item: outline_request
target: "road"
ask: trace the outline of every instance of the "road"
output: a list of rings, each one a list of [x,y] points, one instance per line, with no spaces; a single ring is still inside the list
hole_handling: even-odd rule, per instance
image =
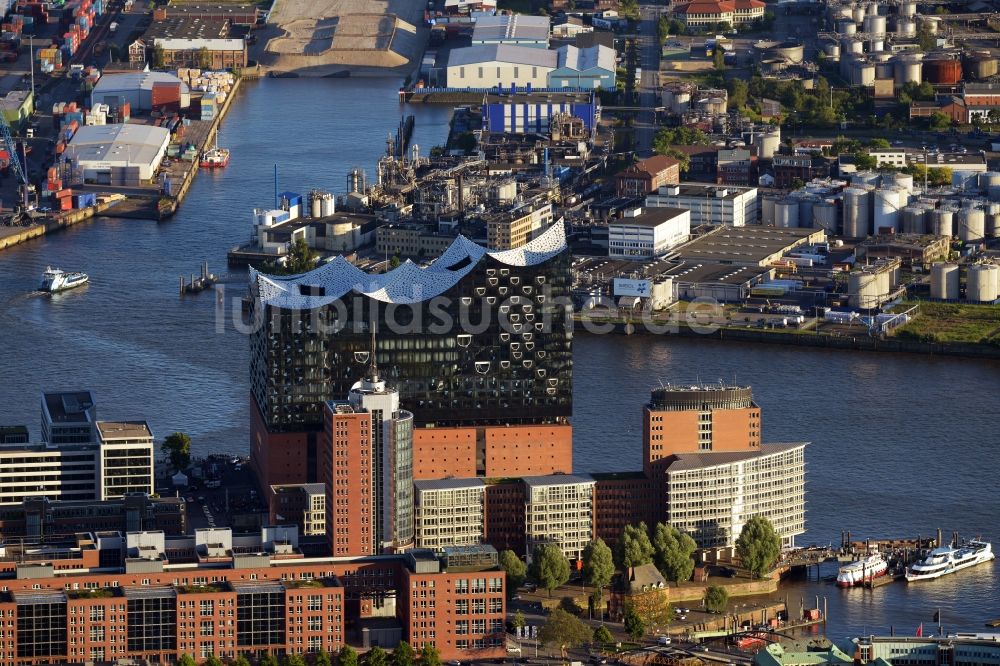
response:
[[[642,74],[639,84],[639,103],[645,109],[638,113],[635,120],[635,149],[638,156],[647,157],[653,154],[652,146],[657,127],[655,108],[658,104],[659,74],[661,55],[657,29],[658,18],[663,6],[642,4],[640,8],[640,20],[636,37]]]

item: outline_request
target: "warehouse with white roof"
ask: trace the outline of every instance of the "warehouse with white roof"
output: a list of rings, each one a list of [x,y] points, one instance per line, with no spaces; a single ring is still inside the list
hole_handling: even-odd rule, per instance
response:
[[[65,155],[81,173],[85,182],[99,184],[136,186],[155,177],[156,171],[165,155],[170,139],[170,133],[166,128],[145,125],[125,124],[83,126],[79,128],[66,148]]]
[[[547,48],[549,44],[550,19],[546,16],[536,16],[521,14],[485,16],[477,18],[471,40],[472,45],[499,44],[508,44],[538,48]]]
[[[112,98],[115,102],[125,101],[130,103],[132,111],[153,109],[153,86],[162,86],[179,87],[179,108],[187,108],[190,104],[190,88],[176,76],[165,72],[132,72],[106,74],[101,77],[95,85],[91,95],[91,106],[101,103],[108,103],[108,98]]]
[[[447,86],[453,88],[508,88],[512,86],[542,88],[547,86],[549,73],[557,67],[557,52],[545,49],[507,44],[485,44],[455,49],[450,53],[447,68]]]

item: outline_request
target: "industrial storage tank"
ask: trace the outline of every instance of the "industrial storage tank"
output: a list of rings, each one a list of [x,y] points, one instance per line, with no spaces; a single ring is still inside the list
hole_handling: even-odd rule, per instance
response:
[[[874,195],[874,208],[873,227],[876,234],[885,232],[889,230],[895,232],[899,230],[899,212],[905,203],[905,197],[899,189],[887,187],[876,189]]]
[[[904,190],[908,193],[912,193],[914,188],[914,183],[913,176],[910,174],[899,172],[883,174],[882,181],[883,185],[887,186],[891,185]]]
[[[917,3],[911,0],[904,0],[899,6],[899,16],[912,18],[916,15]]]
[[[862,60],[856,60],[851,64],[850,71],[850,80],[852,85],[865,86],[874,86],[875,78],[875,64]]]
[[[880,305],[881,288],[879,275],[873,272],[857,270],[850,273],[848,277],[848,289],[849,303],[852,307],[860,309],[873,309]],[[884,279],[888,280],[887,273]]]
[[[985,238],[995,238],[1000,237],[1000,214],[991,213],[987,213],[985,217]]]
[[[823,46],[823,50],[828,60],[836,61],[839,60],[841,53],[841,48],[839,44],[835,42],[826,42]]]
[[[775,203],[780,198],[778,195],[770,194],[764,194],[761,198],[761,224],[764,226],[774,226],[775,222]]]
[[[850,238],[864,238],[870,233],[870,211],[871,193],[866,189],[852,187],[843,190],[843,236]]]
[[[874,56],[875,64],[875,73],[876,79],[884,80],[885,79],[893,79],[895,75],[895,65],[890,54],[886,53],[881,53]]]
[[[973,264],[968,267],[966,290],[966,301],[990,303],[996,301],[1000,295],[1000,266],[992,264]]]
[[[865,6],[860,4],[855,6],[853,10],[852,17],[855,23],[862,23],[866,15]]]
[[[793,198],[785,198],[775,202],[775,227],[782,228],[795,228],[799,226],[799,202]]]
[[[978,80],[988,78],[998,73],[998,60],[987,51],[978,51],[966,54],[963,58],[963,72],[966,79]]]
[[[322,192],[320,197],[321,203],[321,213],[323,217],[333,216],[335,213],[335,198],[333,194],[328,192]]]
[[[799,209],[798,222],[797,226],[805,228],[812,228],[814,223],[814,216],[813,209],[818,200],[815,196],[809,195],[795,197],[799,203]]]
[[[962,75],[961,61],[957,58],[947,54],[931,54],[924,58],[922,66],[924,80],[933,84],[954,85],[961,81]]]
[[[838,231],[838,207],[835,201],[829,200],[817,201],[813,207],[813,228],[821,229],[825,230],[828,235],[837,235]]]
[[[902,209],[901,220],[901,230],[904,233],[921,234],[926,234],[926,217],[927,209],[920,206],[909,206]]]
[[[921,15],[918,20],[921,29],[925,30],[932,35],[937,35],[939,31],[940,17]]]
[[[918,53],[911,54],[900,54],[896,56],[894,63],[894,80],[896,85],[899,86],[909,83],[914,83],[918,84],[922,82],[922,56]]]
[[[847,54],[860,55],[864,53],[864,44],[862,40],[851,37],[845,37],[841,39],[842,55]]]
[[[884,35],[887,31],[887,24],[885,16],[871,15],[865,17],[863,24],[865,33],[876,35]]]
[[[912,38],[916,36],[917,28],[916,21],[914,18],[906,17],[899,17],[896,21],[896,33],[899,38]]]
[[[930,296],[934,299],[945,300],[959,300],[959,268],[956,264],[940,262],[935,262],[932,267],[931,274]]]
[[[964,208],[956,212],[954,218],[955,231],[960,240],[967,242],[978,241],[985,237],[985,214],[982,209]]]
[[[942,209],[931,210],[930,217],[930,230],[932,234],[939,236],[945,236],[950,237],[954,235],[954,229],[953,222],[954,212],[950,209]]]
[[[878,185],[881,180],[881,174],[874,171],[859,171],[852,174],[850,180],[852,185]]]
[[[870,53],[878,53],[884,51],[884,39],[873,39],[868,42],[868,49]]]
[[[758,149],[758,156],[765,159],[771,159],[780,146],[781,141],[780,134],[780,130],[765,132],[755,135],[753,143]]]
[[[318,191],[313,190],[309,195],[310,217],[314,218],[318,218],[322,217],[322,206]]]
[[[985,192],[989,192],[991,187],[1000,187],[1000,172],[989,171],[978,174],[978,185],[979,189]]]
[[[857,24],[851,19],[841,19],[843,20],[838,20],[836,24],[837,32],[842,35],[852,35],[857,33]]]

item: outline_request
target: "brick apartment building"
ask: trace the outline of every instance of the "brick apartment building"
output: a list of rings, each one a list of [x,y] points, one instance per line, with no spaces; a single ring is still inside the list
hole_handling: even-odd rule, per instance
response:
[[[631,165],[616,175],[616,191],[618,197],[633,196],[643,196],[656,191],[660,186],[680,183],[680,163],[676,159],[661,155],[656,155]]]

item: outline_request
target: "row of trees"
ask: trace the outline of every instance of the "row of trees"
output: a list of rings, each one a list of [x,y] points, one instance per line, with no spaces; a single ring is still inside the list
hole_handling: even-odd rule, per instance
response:
[[[436,647],[426,644],[418,654],[407,642],[403,641],[390,653],[377,646],[371,649],[365,656],[363,662],[365,666],[413,666],[419,663],[420,666],[442,666],[442,662]],[[359,666],[359,654],[349,646],[344,646],[337,654],[332,656],[324,650],[317,652],[308,663],[312,666]],[[279,661],[274,655],[266,655],[257,662],[257,666],[308,666],[304,655],[294,654],[287,654]],[[177,662],[178,666],[196,666],[196,660],[191,656],[183,653]],[[245,656],[239,656],[229,662],[233,666],[250,666],[250,662]],[[223,662],[214,655],[209,655],[203,666],[223,666]]]

